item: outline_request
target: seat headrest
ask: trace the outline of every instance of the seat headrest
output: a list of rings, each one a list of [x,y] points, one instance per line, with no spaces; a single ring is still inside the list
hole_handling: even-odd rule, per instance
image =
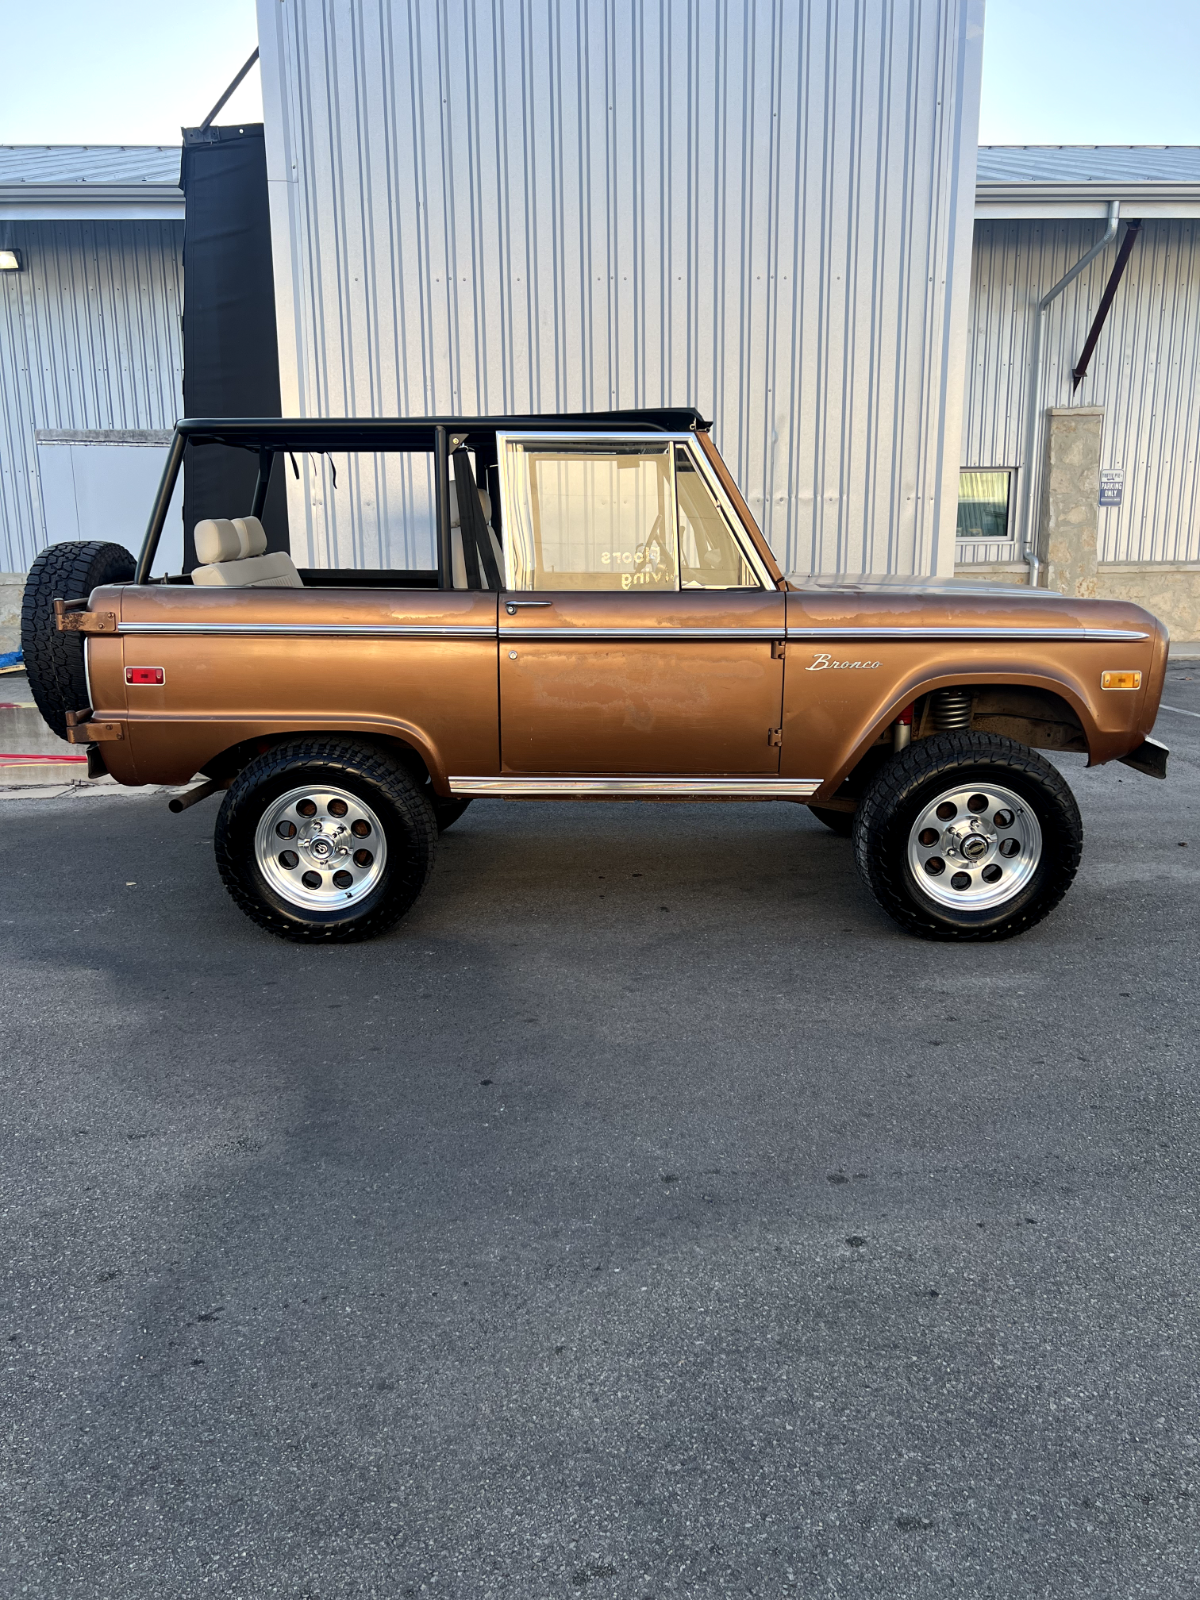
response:
[[[195,525],[194,539],[197,558],[200,564],[207,565],[238,559],[241,554],[241,537],[233,522],[228,519],[203,519]]]
[[[450,491],[450,507],[451,515],[450,524],[452,528],[460,527],[461,523],[458,505],[457,487],[455,479],[451,479],[449,487]],[[490,523],[492,510],[490,496],[485,489],[479,488],[478,493],[484,517],[485,523]]]
[[[246,558],[265,554],[267,550],[267,536],[260,520],[254,515],[232,519],[241,540],[241,557]]]

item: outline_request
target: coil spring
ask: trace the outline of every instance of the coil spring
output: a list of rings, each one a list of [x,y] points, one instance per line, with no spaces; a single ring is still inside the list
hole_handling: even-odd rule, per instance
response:
[[[972,697],[968,690],[945,688],[934,692],[932,697],[931,714],[935,732],[969,731],[971,725],[972,707]]]

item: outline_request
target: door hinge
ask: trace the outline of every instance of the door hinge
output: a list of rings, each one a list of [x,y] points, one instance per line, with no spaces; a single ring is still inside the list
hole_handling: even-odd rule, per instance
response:
[[[104,611],[93,613],[86,610],[87,597],[70,600],[53,599],[53,611],[57,630],[62,632],[101,633],[115,634],[117,630],[116,613]]]
[[[783,742],[782,737],[782,728],[775,728],[768,731],[767,741],[769,747],[781,747]]]
[[[96,720],[94,711],[90,707],[66,713],[66,741],[77,745],[124,739],[123,724],[118,721]]]
[[[771,650],[771,659],[781,660],[785,658],[786,648],[786,641],[781,639],[772,641]]]

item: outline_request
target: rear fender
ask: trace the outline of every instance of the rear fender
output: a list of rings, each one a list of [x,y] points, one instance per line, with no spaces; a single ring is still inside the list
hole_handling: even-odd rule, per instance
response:
[[[174,725],[160,720],[153,723],[153,762],[143,760],[135,774],[120,781],[174,785],[188,782],[198,772],[223,779],[232,776],[263,750],[281,742],[332,735],[345,738],[359,738],[376,746],[408,752],[427,772],[436,793],[450,795],[445,766],[436,746],[422,730],[397,720],[369,719],[322,721],[308,719],[287,725],[277,720],[257,722],[249,719],[241,723],[225,721],[200,725],[191,720]],[[129,742],[137,762],[139,739],[137,722],[131,718]]]

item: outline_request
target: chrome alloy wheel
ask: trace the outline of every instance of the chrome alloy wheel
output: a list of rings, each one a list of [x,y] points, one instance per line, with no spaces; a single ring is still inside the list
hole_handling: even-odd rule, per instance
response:
[[[378,817],[366,803],[349,791],[323,786],[305,786],[288,791],[268,804],[258,824],[255,837],[256,864],[271,888],[292,905],[306,909],[334,910],[362,899],[377,886],[386,864],[386,839]]]
[[[987,781],[938,794],[917,816],[909,833],[907,857],[911,872],[923,893],[938,904],[979,911],[1007,902],[1027,884],[1042,858],[1042,831],[1034,810],[1011,790]]]

